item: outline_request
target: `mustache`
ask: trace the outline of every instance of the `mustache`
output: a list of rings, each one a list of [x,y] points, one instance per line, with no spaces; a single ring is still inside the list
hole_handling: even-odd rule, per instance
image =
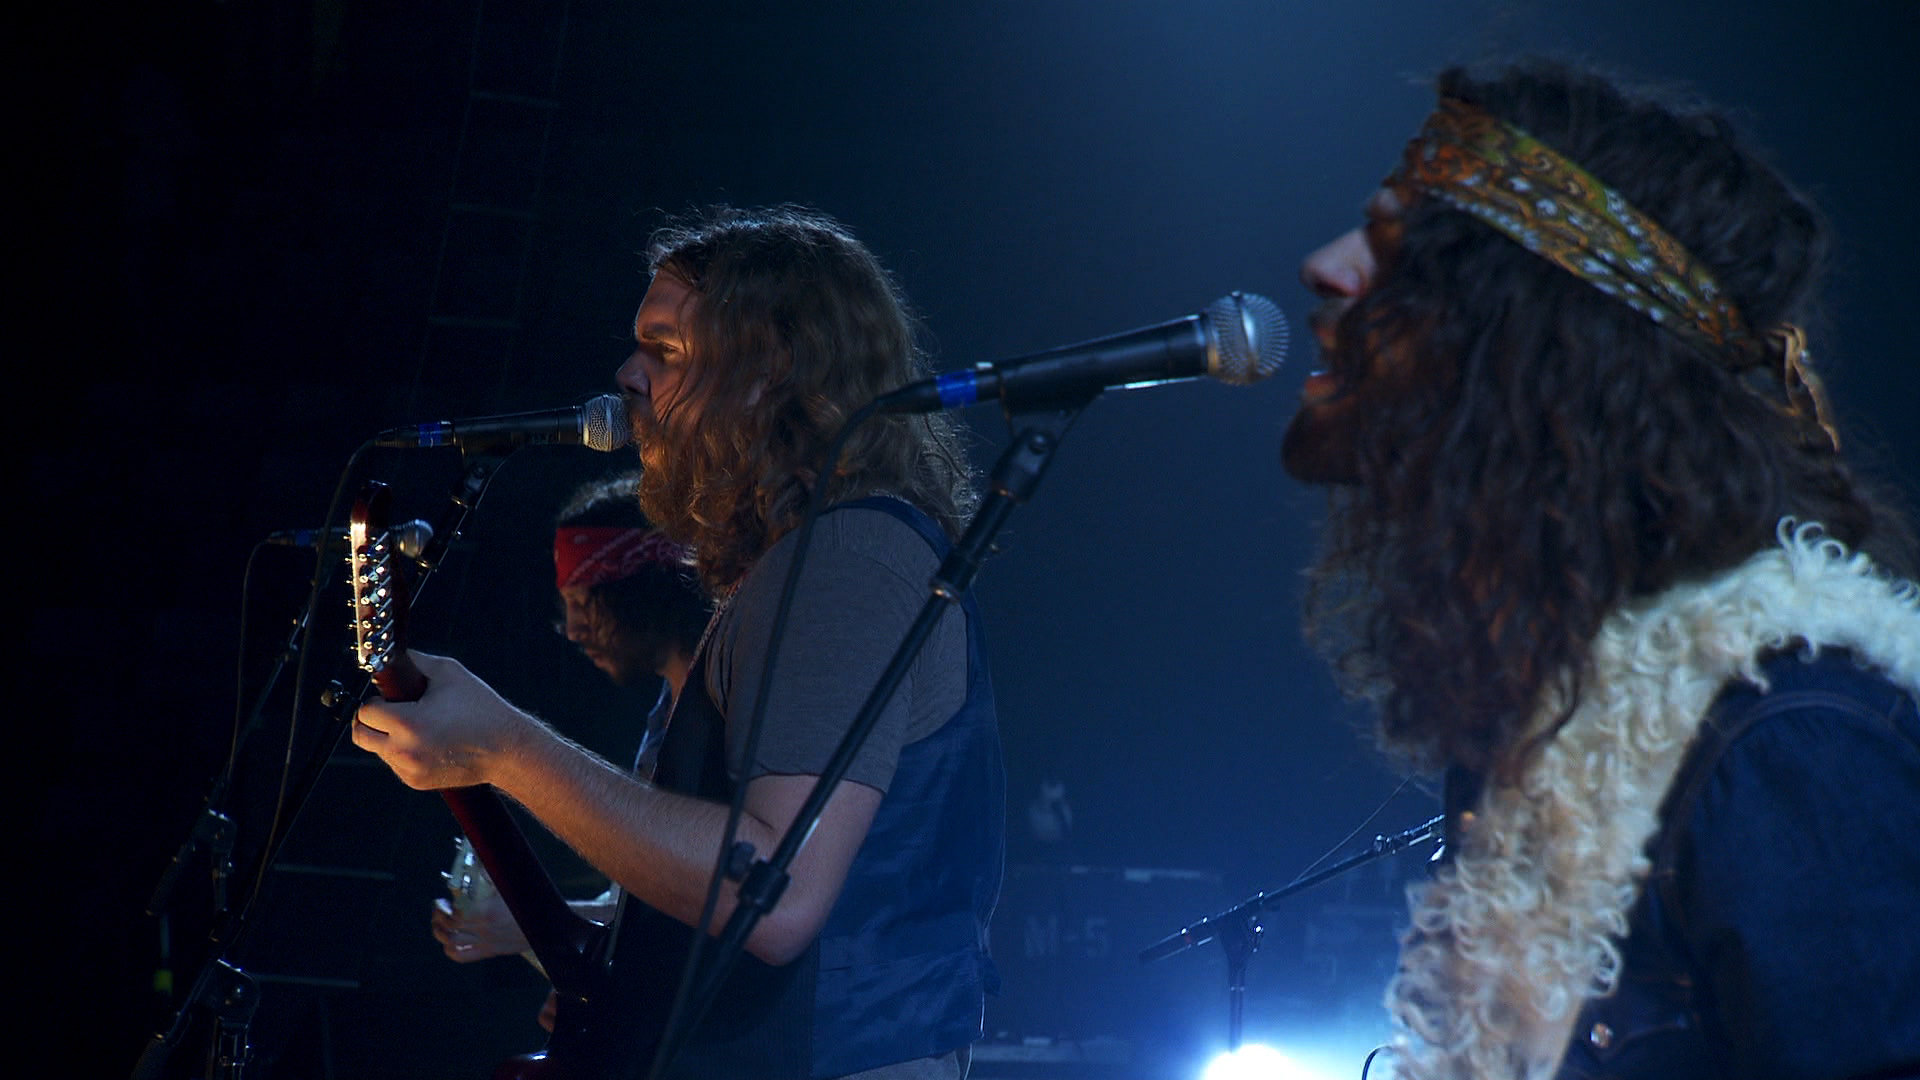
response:
[[[649,396],[625,390],[622,395],[625,403],[630,428],[636,448],[658,443],[664,433],[664,428],[659,418],[655,416]]]
[[[1317,339],[1324,339],[1332,333],[1341,319],[1353,305],[1352,299],[1341,297],[1331,297],[1324,300],[1309,313],[1307,321],[1310,330]]]
[[[620,393],[630,424],[639,425],[642,421],[651,421],[651,403],[648,397],[631,390],[622,389]]]

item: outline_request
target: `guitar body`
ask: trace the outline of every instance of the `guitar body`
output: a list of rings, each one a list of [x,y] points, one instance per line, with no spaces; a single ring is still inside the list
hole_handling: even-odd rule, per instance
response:
[[[596,1048],[594,1035],[600,1029],[593,1019],[599,1015],[593,1008],[596,1003],[561,991],[555,987],[556,1005],[553,1028],[543,1049],[510,1058],[500,1063],[490,1075],[493,1080],[612,1080],[618,1073],[613,1055]]]
[[[642,1080],[658,1049],[691,939],[690,929],[628,898],[617,938],[614,927],[589,922],[596,932],[583,950],[593,963],[596,989],[591,997],[568,991],[556,980],[554,1025],[542,1050],[506,1059],[491,1074],[491,1080]],[[697,1067],[691,1072],[676,1067],[672,1077],[705,1076]]]

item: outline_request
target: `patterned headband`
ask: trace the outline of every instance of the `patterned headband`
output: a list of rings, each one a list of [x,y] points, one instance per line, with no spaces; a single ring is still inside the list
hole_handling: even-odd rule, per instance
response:
[[[686,549],[656,532],[638,528],[594,526],[563,526],[556,529],[554,543],[557,588],[591,587],[630,577],[649,565],[679,568],[686,564]]]
[[[1732,361],[1737,369],[1777,353],[1791,415],[1813,418],[1837,450],[1840,439],[1830,420],[1823,386],[1806,362],[1805,333],[1788,323],[1756,336],[1703,264],[1660,226],[1587,171],[1523,131],[1462,100],[1443,98],[1419,135],[1409,142],[1401,165],[1386,184],[1427,193],[1472,216],[1654,321]]]

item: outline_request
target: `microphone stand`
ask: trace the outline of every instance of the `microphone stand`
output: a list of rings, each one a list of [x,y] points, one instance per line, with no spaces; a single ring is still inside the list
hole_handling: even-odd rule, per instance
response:
[[[132,1075],[138,1080],[158,1077],[185,1032],[196,1009],[207,1007],[216,1020],[216,1038],[210,1052],[208,1076],[241,1078],[252,1055],[247,1031],[258,999],[256,984],[250,975],[224,958],[244,931],[246,908],[235,914],[229,903],[228,885],[234,872],[233,857],[238,827],[223,807],[233,778],[229,772],[217,777],[191,829],[157,882],[143,911],[150,917],[164,918],[172,907],[174,891],[194,854],[203,847],[208,850],[213,882],[213,916],[208,957],[164,1031],[157,1033],[143,1050]],[[236,744],[235,754],[260,725],[266,706],[289,662],[299,653],[313,612],[310,606],[295,618],[287,641],[278,651]],[[325,534],[316,541],[316,555],[326,557]]]
[[[217,777],[189,833],[168,864],[154,888],[143,911],[150,917],[163,917],[171,907],[174,890],[195,853],[204,848],[209,851],[214,883],[214,912],[217,923],[229,914],[227,886],[234,869],[232,862],[237,826],[223,808],[233,778],[228,771]],[[276,654],[259,693],[247,715],[247,721],[235,743],[235,762],[239,749],[260,726],[267,705],[288,663],[299,653],[312,613],[308,608],[293,619],[288,639]],[[315,540],[316,557],[325,558],[325,532]]]
[[[1257,915],[1277,901],[1364,864],[1395,853],[1438,835],[1445,818],[1444,814],[1394,836],[1376,836],[1370,847],[1325,869],[1279,888],[1260,892],[1231,908],[1193,923],[1143,949],[1138,955],[1141,964],[1160,960],[1214,940],[1219,940],[1227,957],[1230,1018],[1228,1050],[1238,1050],[1242,1039],[1246,967],[1264,932]]]
[[[718,939],[710,967],[695,983],[682,1009],[672,1018],[658,1046],[648,1078],[662,1078],[689,1034],[703,1020],[758,921],[772,910],[791,879],[787,869],[811,833],[832,794],[930,634],[949,606],[960,602],[976,576],[982,559],[994,550],[992,542],[1016,506],[1030,499],[1065,433],[1099,389],[1052,413],[1031,421],[1006,448],[991,475],[988,493],[963,536],[955,544],[929,584],[931,593],[918,614],[770,858],[755,860],[742,878],[737,903]]]
[[[208,957],[166,1029],[149,1041],[131,1073],[133,1080],[158,1080],[197,1008],[208,1008],[215,1020],[215,1039],[209,1055],[209,1080],[242,1080],[252,1057],[248,1029],[259,1000],[256,981],[228,958],[245,935],[252,896],[235,912],[227,911],[225,883],[231,872],[230,859],[234,829],[231,819],[217,809],[227,787],[224,777],[210,797],[190,836],[164,873],[147,908],[149,915],[163,913],[185,861],[193,849],[204,842],[214,849],[218,906]],[[336,730],[311,755],[288,801],[292,808],[278,842],[261,855],[262,872],[273,864],[349,724],[345,711],[358,704],[371,686],[371,678],[361,672],[358,691],[350,692],[336,679],[320,697],[336,721]],[[413,589],[415,597],[448,549],[504,459],[494,454],[469,457],[460,485],[416,561],[422,567]],[[276,663],[255,707],[256,719],[312,617],[311,608],[297,617],[293,637]],[[326,558],[325,537],[319,543],[320,557]]]

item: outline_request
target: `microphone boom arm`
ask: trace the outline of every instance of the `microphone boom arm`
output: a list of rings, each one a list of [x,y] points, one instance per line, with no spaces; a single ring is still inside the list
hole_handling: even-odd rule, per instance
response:
[[[1168,957],[1213,940],[1225,926],[1239,924],[1281,899],[1382,857],[1396,853],[1436,835],[1445,819],[1442,815],[1394,836],[1376,836],[1369,848],[1312,875],[1300,878],[1283,887],[1260,892],[1232,908],[1197,921],[1141,950],[1139,960],[1144,964]]]
[[[1248,961],[1257,949],[1263,930],[1257,914],[1281,899],[1371,861],[1402,850],[1437,834],[1445,818],[1441,815],[1393,837],[1376,836],[1370,848],[1311,875],[1304,876],[1281,888],[1260,892],[1235,907],[1200,920],[1142,950],[1138,956],[1142,965],[1218,939],[1228,961],[1229,1028],[1228,1049],[1236,1052],[1241,1046],[1245,995],[1245,980]]]

